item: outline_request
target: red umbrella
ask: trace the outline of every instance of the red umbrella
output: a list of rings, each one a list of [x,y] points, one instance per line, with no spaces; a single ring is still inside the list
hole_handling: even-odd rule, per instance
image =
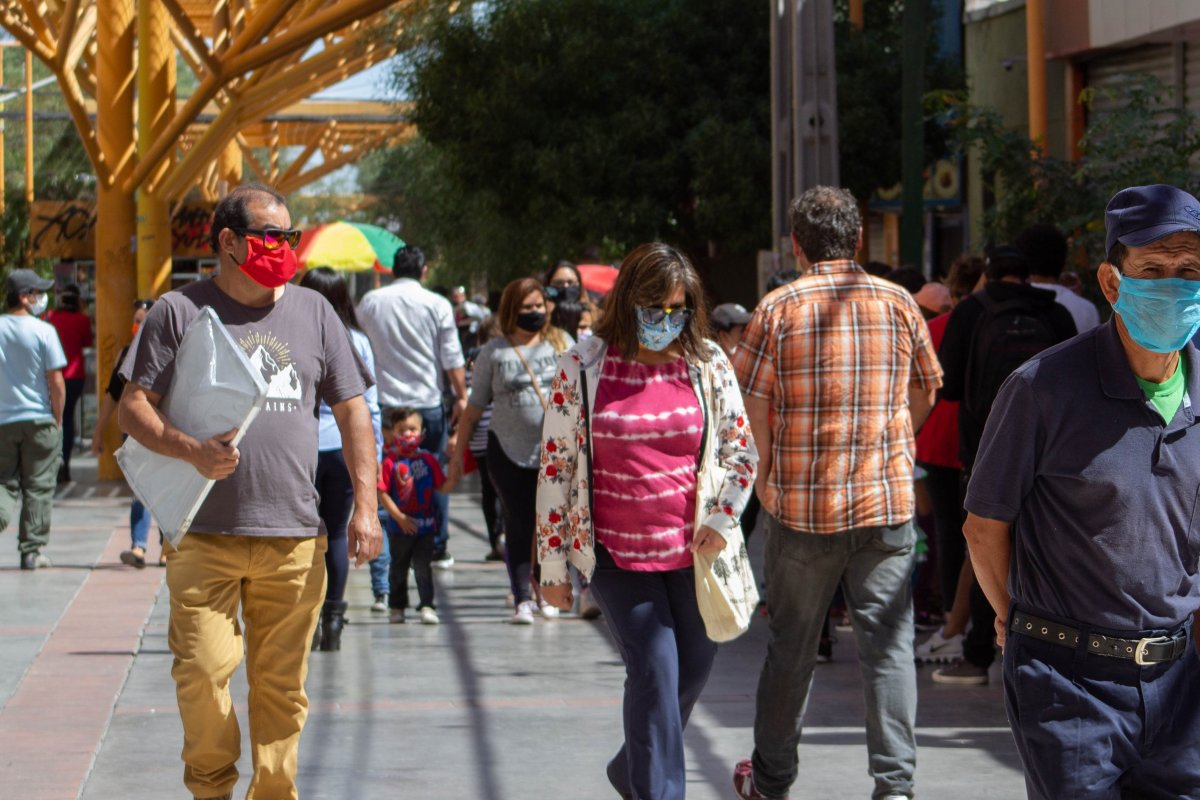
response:
[[[581,264],[576,266],[580,273],[584,288],[590,292],[605,295],[611,291],[618,273],[618,269],[609,265],[597,264]]]

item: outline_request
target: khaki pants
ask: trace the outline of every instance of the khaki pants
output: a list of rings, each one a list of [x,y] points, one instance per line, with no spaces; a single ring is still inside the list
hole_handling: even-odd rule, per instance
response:
[[[184,784],[198,798],[229,797],[238,779],[236,763],[240,755],[240,732],[229,690],[229,680],[242,659],[244,645],[249,692],[248,709],[254,773],[247,795],[248,800],[296,800],[297,746],[309,706],[304,687],[309,649],[325,588],[325,538],[257,537],[192,533],[185,536],[177,550],[168,549],[167,577],[171,606],[168,644],[175,657],[172,670],[184,732]],[[245,627],[244,637],[238,618],[239,604]]]
[[[20,553],[40,551],[48,543],[54,494],[63,445],[62,431],[53,420],[36,420],[0,425],[0,531],[6,529],[11,520],[17,499],[21,501],[18,542]]]

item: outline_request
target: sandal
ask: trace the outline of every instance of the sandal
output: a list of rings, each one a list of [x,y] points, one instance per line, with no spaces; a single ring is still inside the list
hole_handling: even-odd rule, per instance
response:
[[[165,567],[167,564],[167,557],[165,553],[161,553],[157,564],[161,567]]]
[[[134,550],[121,551],[120,558],[121,562],[125,564],[142,570],[146,565],[144,551],[140,554]]]

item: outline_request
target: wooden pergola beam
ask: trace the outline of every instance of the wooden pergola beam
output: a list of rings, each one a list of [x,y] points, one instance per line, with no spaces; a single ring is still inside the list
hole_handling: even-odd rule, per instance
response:
[[[278,21],[297,0],[268,0],[248,19],[245,27],[231,43],[221,62],[219,71],[206,73],[199,86],[172,122],[171,127],[148,150],[136,168],[126,188],[131,192],[145,183],[170,146],[197,117],[202,110],[233,77],[244,74],[275,59],[284,57],[299,49],[307,48],[312,41],[330,31],[339,30],[392,4],[395,0],[344,0],[324,9],[287,30],[278,37],[251,47],[273,23]],[[185,170],[186,159],[174,167],[164,179],[163,186],[169,196],[175,196],[198,173],[198,165],[191,163]],[[225,122],[221,128],[228,134],[229,125]],[[176,179],[174,173],[181,170],[182,174]]]
[[[198,141],[196,147],[154,188],[173,198],[186,189],[201,169],[207,154],[218,151],[228,140],[229,131],[241,128],[241,120],[257,120],[267,116],[275,110],[283,108],[375,63],[385,57],[386,49],[379,49],[359,58],[347,62],[343,68],[334,72],[325,72],[310,82],[296,84],[289,90],[282,88],[289,83],[287,73],[275,77],[270,86],[264,84],[242,98],[240,102],[226,107]],[[307,69],[304,63],[292,69]]]
[[[223,65],[229,74],[243,74],[299,49],[307,48],[316,39],[331,31],[339,30],[359,20],[365,19],[394,4],[394,0],[344,0],[327,7],[289,28],[278,37],[267,40],[233,56]],[[257,22],[259,14],[256,14],[252,21]]]
[[[55,51],[42,41],[25,19],[14,14],[8,6],[0,7],[0,26],[4,27],[18,41],[46,64],[52,64],[55,57]]]
[[[80,0],[67,0],[61,16],[61,23],[55,64],[58,71],[63,71],[66,66],[67,54],[73,49],[79,13],[79,6]]]
[[[363,154],[381,146],[396,138],[397,134],[393,132],[389,132],[365,140],[332,158],[328,158],[320,165],[308,171],[297,175],[289,181],[281,181],[275,188],[285,195],[289,194],[304,186],[316,181],[337,170],[361,158]]]
[[[194,24],[176,0],[157,0],[165,7],[175,23],[174,29],[186,40],[193,52],[204,65],[209,72],[220,72],[220,66]]]

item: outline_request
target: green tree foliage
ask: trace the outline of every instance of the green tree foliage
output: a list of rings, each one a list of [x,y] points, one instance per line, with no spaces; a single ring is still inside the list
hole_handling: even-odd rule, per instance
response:
[[[1085,265],[1095,266],[1105,258],[1103,209],[1114,193],[1129,186],[1164,182],[1187,189],[1195,184],[1197,160],[1200,156],[1200,115],[1173,102],[1173,90],[1150,75],[1134,75],[1110,91],[1115,103],[1103,114],[1094,116],[1080,145],[1080,157],[1076,162],[1049,156],[1022,131],[1007,127],[996,110],[972,105],[963,94],[930,94],[926,106],[950,132],[959,149],[977,152],[990,201],[981,218],[986,237],[991,242],[1010,242],[1027,224],[1050,222],[1068,233]],[[1088,88],[1080,100],[1090,107],[1098,90]]]
[[[864,2],[864,27],[858,31],[849,23],[848,0],[834,0],[841,183],[863,202],[878,189],[890,187],[901,181],[901,62],[903,1]],[[925,85],[929,90],[956,91],[966,84],[960,64],[940,56],[936,22],[932,12],[927,23]],[[944,131],[931,121],[925,128],[925,163],[930,164],[946,155],[947,142]],[[928,5],[936,11],[937,0]]]
[[[681,245],[694,254],[748,252],[769,244],[770,150],[768,7],[737,0],[495,0],[457,6],[457,11],[430,15],[406,34],[407,61],[397,77],[399,89],[413,100],[421,139],[375,156],[364,169],[368,190],[381,196],[408,240],[432,245],[455,275],[485,272],[496,282],[541,269],[557,257],[579,258],[589,246],[605,259],[616,258],[638,242],[658,238]]]

